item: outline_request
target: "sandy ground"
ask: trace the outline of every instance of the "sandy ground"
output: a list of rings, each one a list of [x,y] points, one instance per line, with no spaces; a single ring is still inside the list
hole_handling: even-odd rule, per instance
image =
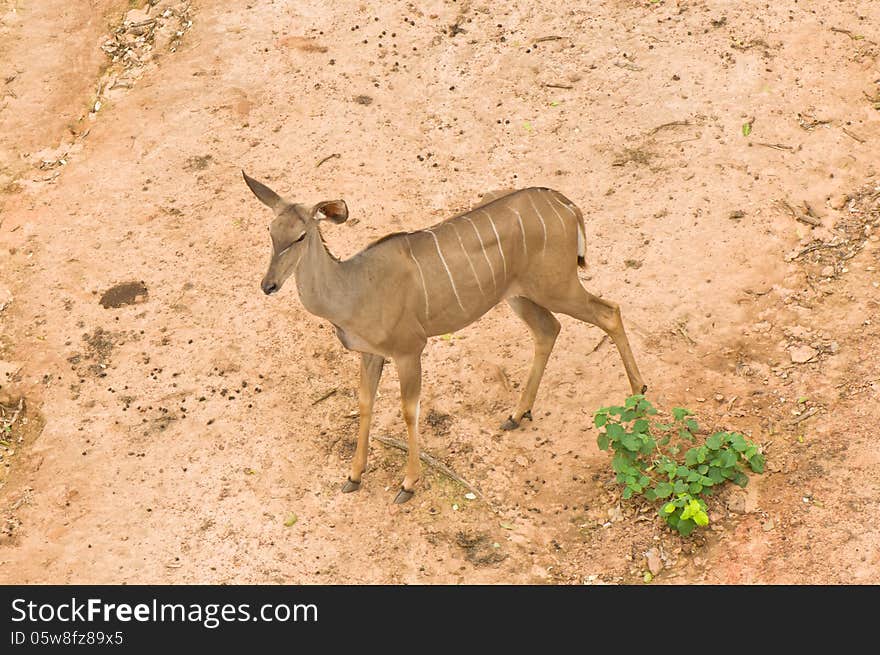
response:
[[[559,3],[387,2],[377,11],[365,3],[200,1],[176,5],[164,0],[125,26],[128,2],[0,0],[0,399],[6,421],[25,398],[2,457],[0,583],[640,583],[649,549],[665,564],[655,583],[880,583],[880,458],[877,454],[880,230],[880,4],[851,1],[752,2],[692,1]],[[713,527],[685,540],[664,530],[651,509],[620,499],[607,454],[598,450],[590,416],[598,406],[621,402],[629,390],[619,358],[597,329],[566,318],[536,405],[534,422],[511,434],[496,429],[513,407],[531,359],[528,331],[503,304],[450,340],[433,339],[424,353],[423,447],[485,493],[485,501],[466,500],[463,488],[431,470],[408,505],[390,504],[402,476],[403,453],[374,441],[365,484],[358,494],[339,494],[354,447],[358,358],[338,344],[329,325],[304,312],[292,285],[268,298],[258,288],[269,254],[266,213],[240,180],[242,167],[300,203],[345,197],[353,219],[323,230],[332,251],[345,258],[388,231],[419,228],[466,209],[490,189],[538,185],[556,188],[580,205],[587,219],[587,288],[621,304],[634,349],[656,405],[692,407],[707,427],[741,430],[763,445],[769,469],[738,494],[728,490],[709,501]],[[374,420],[375,434],[403,437],[394,367],[384,374]],[[125,305],[104,292],[123,283],[135,283]]]

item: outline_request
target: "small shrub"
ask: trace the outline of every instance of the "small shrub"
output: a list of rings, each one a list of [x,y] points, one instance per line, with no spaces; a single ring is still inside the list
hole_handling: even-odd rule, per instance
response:
[[[714,432],[700,445],[696,445],[695,433],[700,429],[690,410],[673,407],[670,423],[662,423],[653,419],[659,413],[643,395],[633,395],[626,399],[624,406],[603,407],[596,412],[593,425],[601,431],[597,439],[600,450],[613,450],[612,466],[618,482],[625,486],[622,495],[625,500],[639,494],[650,501],[664,501],[659,510],[660,517],[686,537],[698,526],[706,526],[709,522],[704,495],[710,495],[715,488],[729,480],[744,488],[748,482],[746,468],[756,473],[764,473],[764,457],[758,446],[736,432]]]

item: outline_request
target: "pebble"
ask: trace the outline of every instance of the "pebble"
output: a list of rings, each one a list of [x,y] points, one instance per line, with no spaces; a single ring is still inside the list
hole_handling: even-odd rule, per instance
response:
[[[823,267],[823,268],[819,274],[823,277],[832,277],[834,274],[835,270],[833,266],[828,265],[828,266]]]
[[[801,346],[792,346],[789,350],[790,357],[792,362],[798,364],[802,364],[808,362],[818,355],[818,351],[811,347],[803,345]]]
[[[645,556],[648,569],[653,576],[657,575],[664,569],[664,564],[657,549],[652,548],[645,552]]]

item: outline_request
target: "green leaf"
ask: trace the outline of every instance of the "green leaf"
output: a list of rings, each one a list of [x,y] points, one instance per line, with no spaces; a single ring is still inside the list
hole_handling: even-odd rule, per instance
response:
[[[685,457],[685,462],[687,466],[693,466],[697,465],[698,461],[698,452],[696,448],[691,448],[686,452]]]
[[[685,419],[685,425],[690,432],[695,432],[699,431],[699,425],[695,420],[691,419]]]
[[[662,512],[666,514],[672,514],[676,509],[676,508],[675,504],[670,502],[670,503],[665,504],[662,509]]]
[[[648,455],[653,452],[656,446],[656,443],[652,437],[642,435],[642,445],[640,449],[640,452],[645,455]]]
[[[722,469],[715,467],[711,467],[708,472],[708,477],[713,484],[719,484],[723,482],[726,477],[725,473]]]
[[[673,455],[677,455],[680,451],[680,447],[673,445],[668,448],[669,452]],[[668,442],[668,437],[667,440]]]
[[[686,440],[693,442],[695,437],[685,428],[680,428],[678,434],[681,439]]]
[[[733,433],[730,438],[729,442],[732,448],[736,451],[741,453],[741,452],[745,451],[748,446],[746,440],[742,434],[737,433]]]
[[[638,403],[643,397],[639,395],[632,395],[625,400],[625,408],[630,409],[636,407]]]
[[[738,471],[732,480],[734,483],[741,487],[746,487],[748,483],[748,476],[743,473]]]
[[[637,417],[637,413],[632,409],[626,409],[621,415],[621,422],[629,422]]]
[[[742,132],[743,136],[748,137],[750,134],[752,130],[752,124],[749,122],[742,124]]]
[[[627,473],[631,467],[629,456],[623,452],[618,451],[614,456],[612,460],[612,469],[618,473]]]
[[[673,487],[674,493],[679,494],[686,492],[688,489],[688,484],[683,480],[676,480]]]
[[[681,535],[686,537],[690,535],[696,527],[696,523],[689,519],[684,520],[680,520],[675,527]]]
[[[765,466],[765,458],[761,453],[757,453],[749,459],[749,465],[752,471],[759,474],[764,472]]]
[[[681,478],[685,478],[692,472],[689,468],[685,466],[679,466],[676,470],[676,476]]]
[[[726,437],[725,433],[718,432],[711,435],[706,441],[706,445],[709,449],[715,450],[719,449],[724,442]]]
[[[685,417],[693,414],[691,411],[684,408],[674,407],[672,410],[672,415],[675,421],[681,421]]]
[[[632,497],[633,493],[632,487],[628,487],[623,490],[622,497],[624,499],[628,499]]]
[[[639,450],[642,444],[641,440],[635,435],[631,433],[625,433],[620,440],[622,444],[627,450],[635,452]]]
[[[705,446],[702,446],[697,449],[697,463],[703,463],[705,462],[708,450]]]
[[[653,490],[657,498],[664,499],[662,498],[667,498],[672,495],[673,491],[673,485],[667,482],[660,482]]]
[[[611,440],[614,441],[619,440],[625,433],[624,429],[620,424],[612,423],[605,426],[606,433]]]
[[[709,469],[709,465],[704,464],[697,466],[697,472],[702,475],[705,475]]]
[[[287,517],[283,523],[285,527],[292,527],[298,520],[298,516],[294,513],[290,513]]]
[[[688,490],[690,493],[695,495],[703,492],[703,485],[699,482],[693,482],[689,484]]]
[[[607,414],[603,413],[596,413],[594,420],[594,425],[596,428],[600,428],[604,426],[608,422],[608,418]]]
[[[597,438],[598,447],[604,451],[608,450],[610,444],[610,440],[607,433],[601,433]]]
[[[638,419],[633,423],[632,428],[633,432],[647,434],[650,430],[650,424],[648,420],[644,419]]]

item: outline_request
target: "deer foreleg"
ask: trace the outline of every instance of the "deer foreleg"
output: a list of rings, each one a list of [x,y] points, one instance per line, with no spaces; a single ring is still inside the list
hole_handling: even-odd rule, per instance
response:
[[[400,380],[402,411],[407,430],[407,440],[408,450],[404,481],[400,490],[395,498],[394,503],[399,504],[408,501],[414,493],[415,486],[419,480],[421,467],[420,463],[418,438],[419,434],[419,406],[421,382],[421,353],[395,358],[398,374]]]
[[[369,435],[374,402],[384,363],[384,357],[377,355],[362,353],[359,392],[359,431],[356,451],[352,461],[350,476],[341,490],[345,493],[355,491],[360,487],[362,475],[366,468],[369,446]]]
[[[531,370],[527,382],[515,411],[504,423],[501,428],[505,430],[511,430],[518,427],[523,418],[531,418],[531,412],[542,377],[560,329],[560,324],[548,310],[523,297],[513,297],[506,300],[513,310],[528,326],[534,339],[534,354]]]

